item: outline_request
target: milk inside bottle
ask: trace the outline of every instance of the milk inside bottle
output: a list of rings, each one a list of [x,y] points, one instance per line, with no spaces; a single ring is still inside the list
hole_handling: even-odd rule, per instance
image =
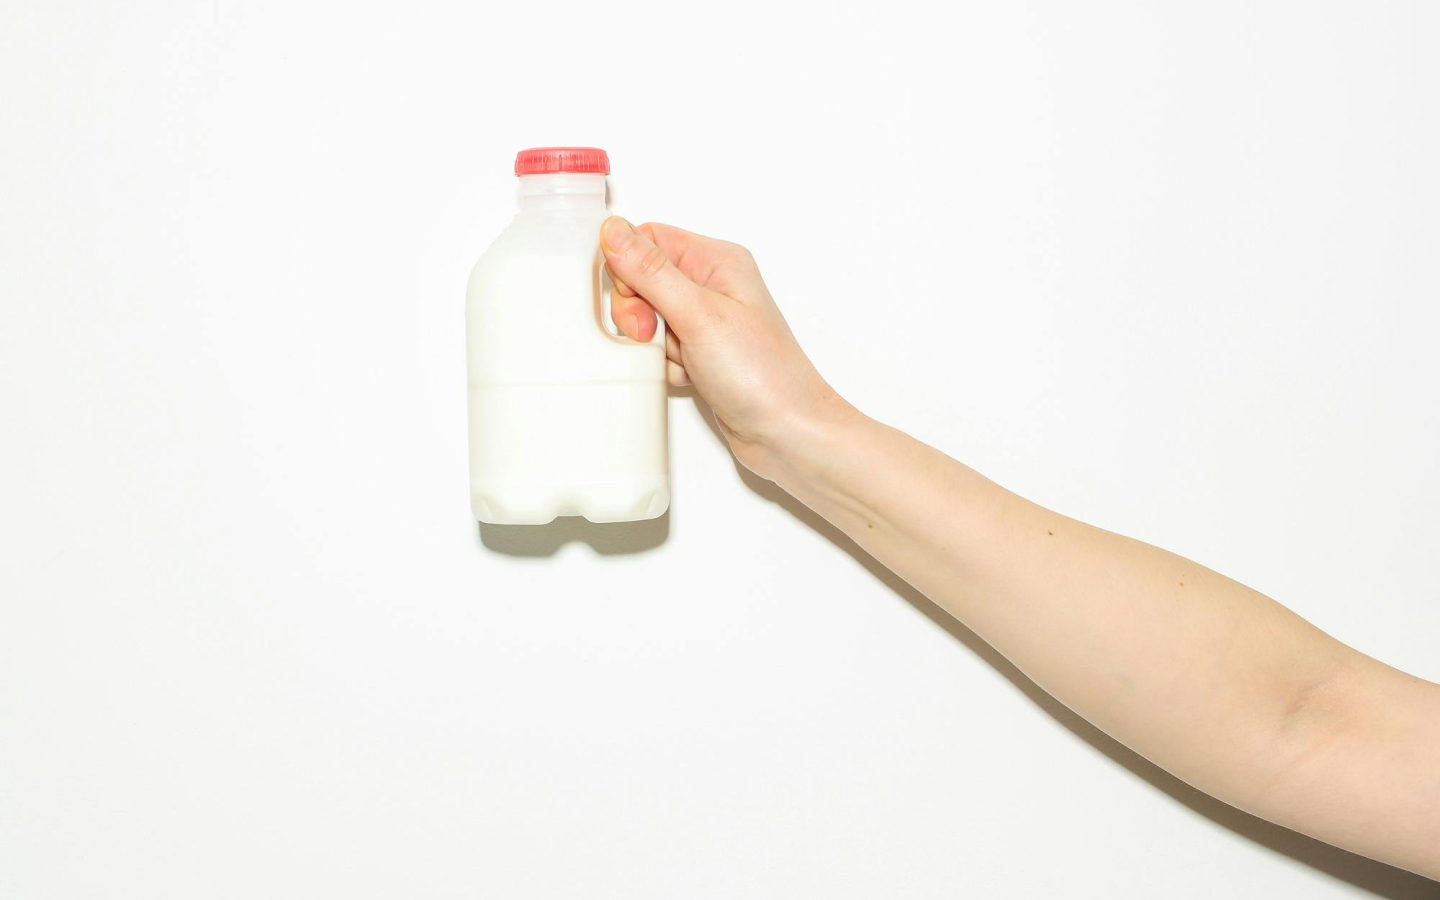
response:
[[[558,516],[579,515],[598,523],[644,520],[663,515],[669,504],[664,336],[662,326],[650,342],[637,342],[612,332],[606,307],[609,285],[599,248],[599,229],[607,214],[605,187],[610,164],[603,149],[566,147],[524,150],[515,159],[520,192],[517,216],[478,260],[469,279],[466,311],[469,396],[469,458],[472,509],[479,522],[494,524],[544,524]]]

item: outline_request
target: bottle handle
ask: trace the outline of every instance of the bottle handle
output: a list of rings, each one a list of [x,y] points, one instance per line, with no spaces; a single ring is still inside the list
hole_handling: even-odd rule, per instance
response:
[[[608,336],[621,342],[640,345],[649,344],[660,344],[663,348],[665,341],[665,321],[656,310],[657,325],[655,333],[648,342],[637,341],[624,334],[614,322],[612,315],[612,299],[613,283],[603,259],[603,254],[599,254],[600,327]]]

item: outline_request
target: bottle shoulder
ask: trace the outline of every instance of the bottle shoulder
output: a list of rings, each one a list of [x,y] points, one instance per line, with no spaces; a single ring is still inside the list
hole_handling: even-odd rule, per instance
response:
[[[471,271],[471,277],[495,266],[513,262],[523,263],[536,260],[587,259],[599,251],[599,229],[607,214],[603,212],[581,215],[567,215],[519,214],[483,251]]]

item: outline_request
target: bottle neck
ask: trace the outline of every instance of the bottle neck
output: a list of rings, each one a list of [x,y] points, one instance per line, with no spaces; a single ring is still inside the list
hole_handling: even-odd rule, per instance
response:
[[[519,208],[521,213],[538,212],[603,211],[606,207],[606,176],[598,174],[553,173],[549,174],[524,175],[519,178]]]

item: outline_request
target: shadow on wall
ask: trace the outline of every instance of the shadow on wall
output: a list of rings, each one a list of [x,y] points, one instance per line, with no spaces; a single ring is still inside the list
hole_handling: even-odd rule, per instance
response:
[[[488,550],[508,555],[527,557],[544,557],[554,555],[561,547],[573,542],[586,543],[596,552],[603,555],[633,554],[656,548],[668,538],[670,524],[669,510],[655,519],[636,522],[605,524],[594,524],[581,517],[562,517],[544,525],[502,525],[478,524],[480,540]]]
[[[1435,900],[1440,897],[1440,883],[1335,847],[1247,814],[1195,789],[1136,754],[1054,699],[978,636],[870,556],[844,534],[770,482],[761,479],[737,464],[743,482],[758,495],[780,506],[860,562],[876,578],[1004,676],[1033,703],[1111,761],[1194,812],[1274,852],[1282,854],[1362,890],[1390,900]],[[549,556],[569,542],[584,542],[601,554],[638,553],[657,547],[668,538],[670,513],[654,520],[634,523],[596,525],[580,518],[563,518],[542,526],[480,526],[480,541],[492,551],[519,556]],[[698,410],[718,439],[724,442],[704,402],[696,398]],[[672,390],[672,396],[694,397],[693,390]]]

